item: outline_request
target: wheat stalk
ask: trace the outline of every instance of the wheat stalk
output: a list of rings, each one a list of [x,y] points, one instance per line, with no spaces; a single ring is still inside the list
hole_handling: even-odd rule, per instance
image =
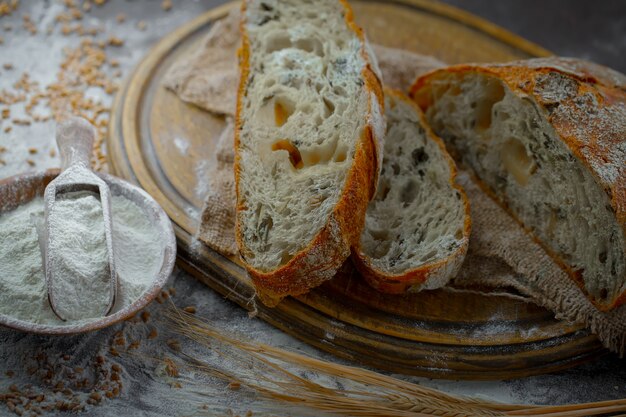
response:
[[[234,381],[255,391],[266,398],[332,414],[366,417],[388,416],[409,417],[474,417],[508,416],[557,417],[579,417],[621,412],[626,411],[626,400],[607,401],[594,403],[546,407],[504,404],[460,396],[454,396],[440,391],[364,369],[328,362],[260,343],[250,342],[225,335],[205,321],[172,307],[167,313],[176,332],[209,348],[225,360],[229,360],[251,370],[251,374],[246,375],[225,369],[220,370],[194,357],[183,354],[189,366],[203,373],[229,381]],[[288,371],[287,366],[314,372],[319,375],[335,378],[356,387],[352,389],[333,389]]]

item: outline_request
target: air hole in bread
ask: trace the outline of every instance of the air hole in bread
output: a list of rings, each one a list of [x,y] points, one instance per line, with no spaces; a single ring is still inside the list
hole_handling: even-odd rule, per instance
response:
[[[335,104],[331,101],[328,99],[324,97],[323,100],[325,110],[324,114],[326,118],[330,117],[335,111]]]
[[[297,147],[288,139],[284,139],[276,142],[272,145],[272,151],[287,151],[289,155],[289,159],[292,165],[296,169],[300,169],[304,166],[301,154]]]
[[[608,294],[608,290],[606,288],[602,288],[600,291],[600,299],[603,301],[607,299]]]
[[[345,149],[342,149],[338,151],[335,156],[335,162],[339,163],[344,162],[347,158],[347,153]]]
[[[371,254],[372,258],[377,259],[385,257],[389,252],[391,248],[391,245],[392,241],[390,240],[382,240],[378,242],[377,241],[377,246],[376,246]]]
[[[283,265],[290,261],[293,257],[292,255],[286,252],[283,252],[281,256],[281,264],[283,264]]]
[[[343,97],[347,96],[345,95],[347,94],[345,89],[341,86],[337,86],[333,87],[333,93],[338,96]]]
[[[304,156],[305,160],[306,161],[304,161],[307,166],[311,166],[316,165],[320,162],[322,158],[319,152],[315,151],[309,151],[311,152],[306,152]]]
[[[417,194],[417,184],[411,177],[405,184],[402,188],[402,191],[400,197],[401,201],[405,207],[409,205],[415,198]]]
[[[475,124],[477,129],[482,130],[486,130],[491,126],[492,118],[492,112],[493,106],[504,98],[505,94],[504,88],[500,81],[491,79],[484,85],[485,91],[484,95],[478,103],[475,110]]]
[[[280,127],[284,125],[293,113],[295,109],[295,104],[290,100],[286,98],[279,98],[275,100],[274,106],[275,122],[276,126]]]
[[[306,38],[304,39],[300,39],[296,41],[294,46],[301,50],[321,56],[323,55],[323,47],[322,43],[319,39],[315,38]]]
[[[606,263],[608,257],[607,252],[606,250],[603,250],[599,252],[598,256],[598,260],[602,263]]]
[[[287,33],[280,33],[276,33],[267,38],[265,49],[266,53],[270,53],[288,48],[292,46],[292,43]]]
[[[382,201],[386,200],[389,194],[390,188],[391,190],[390,185],[388,181],[385,180],[381,181],[379,185],[377,194],[376,199]]]
[[[527,185],[531,175],[535,172],[537,167],[532,156],[528,154],[525,146],[518,139],[511,138],[503,144],[501,151],[501,158],[504,166],[507,171],[520,185],[525,186]]]

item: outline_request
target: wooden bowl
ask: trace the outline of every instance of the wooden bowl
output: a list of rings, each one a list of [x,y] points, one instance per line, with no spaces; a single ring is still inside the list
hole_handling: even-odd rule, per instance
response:
[[[39,334],[60,335],[74,334],[91,331],[103,328],[119,322],[133,315],[152,301],[160,292],[172,272],[176,258],[176,241],[171,221],[161,207],[151,196],[141,189],[125,181],[111,175],[97,174],[108,184],[113,196],[121,195],[132,201],[142,208],[151,221],[159,230],[159,238],[164,248],[164,255],[161,267],[152,283],[138,300],[111,315],[95,320],[74,325],[51,325],[39,324],[17,319],[8,315],[0,314],[0,324],[13,329]],[[29,173],[8,178],[0,181],[0,213],[13,210],[37,197],[43,197],[45,187],[58,175],[59,170],[55,169],[43,172]]]

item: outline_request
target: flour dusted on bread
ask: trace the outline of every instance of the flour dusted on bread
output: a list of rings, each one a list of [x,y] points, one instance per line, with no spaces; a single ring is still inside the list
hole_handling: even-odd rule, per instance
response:
[[[242,47],[240,59],[240,81],[235,132],[235,172],[237,191],[237,241],[241,256],[264,303],[274,305],[284,296],[301,294],[331,278],[349,255],[351,246],[357,244],[364,221],[366,207],[375,190],[381,158],[379,144],[385,130],[382,106],[382,93],[378,74],[362,32],[353,22],[352,13],[347,3],[333,0],[301,1],[268,1],[245,1],[242,18]]]
[[[622,75],[597,65],[561,58],[524,61],[504,65],[482,66],[465,65],[437,71],[418,79],[411,94],[425,111],[433,129],[444,139],[464,165],[471,167],[486,188],[520,220],[567,271],[599,309],[608,310],[626,301],[626,84]]]
[[[443,287],[459,271],[468,247],[470,228],[469,206],[464,191],[455,183],[456,169],[441,140],[435,137],[425,123],[421,112],[416,105],[401,93],[387,89],[385,105],[388,127],[384,148],[383,166],[377,193],[367,210],[365,227],[361,236],[359,249],[352,255],[357,267],[361,273],[374,288],[387,293],[398,293]]]

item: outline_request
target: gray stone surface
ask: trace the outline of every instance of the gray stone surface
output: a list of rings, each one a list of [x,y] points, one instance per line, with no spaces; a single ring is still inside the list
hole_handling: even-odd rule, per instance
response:
[[[442,2],[450,4],[480,16],[542,46],[557,55],[584,58],[611,67],[622,72],[626,72],[626,2],[617,0],[601,0],[597,1],[581,0],[509,0],[505,1],[491,0],[442,0]]]
[[[140,321],[123,323],[101,331],[72,337],[46,337],[24,334],[4,329],[0,331],[0,392],[5,392],[10,384],[32,384],[44,393],[52,388],[26,372],[37,352],[43,352],[56,361],[65,354],[71,355],[68,365],[86,367],[99,351],[111,362],[121,365],[124,387],[119,398],[105,401],[100,406],[88,408],[88,416],[151,416],[194,415],[200,404],[210,404],[210,409],[221,416],[228,408],[243,413],[249,409],[258,410],[249,391],[229,392],[223,382],[208,379],[184,380],[181,389],[171,387],[172,379],[163,375],[154,359],[171,354],[165,343],[169,333],[163,318],[165,304],[153,303],[148,310],[153,314],[147,325]],[[591,58],[624,70],[624,2],[592,2],[599,7],[586,6],[583,1],[567,2],[572,7],[562,8],[563,2],[516,1],[503,2],[454,1],[560,53]],[[453,393],[476,395],[507,402],[547,404],[602,400],[626,397],[626,362],[608,354],[600,360],[557,374],[508,381],[480,382],[463,382],[401,377]],[[111,50],[111,56],[120,60],[121,68],[127,75],[153,43],[178,26],[222,1],[198,0],[175,1],[172,11],[164,12],[158,0],[112,1],[95,9],[84,20],[84,24],[103,25],[107,33],[125,38],[125,46]],[[0,19],[0,35],[5,39],[0,48],[0,90],[11,85],[23,71],[29,71],[32,77],[45,85],[54,79],[63,48],[78,43],[76,36],[45,35],[44,30],[34,37],[21,28],[21,15],[27,11],[38,25],[50,25],[62,7],[57,1],[23,1],[19,13]],[[177,271],[171,281],[177,290],[175,301],[180,306],[197,305],[198,313],[228,334],[239,334],[280,347],[304,352],[329,360],[335,359],[299,342],[257,319],[250,319],[242,309],[224,299],[183,272]],[[0,178],[31,170],[58,166],[59,160],[45,152],[30,157],[37,163],[33,168],[25,162],[31,145],[46,150],[53,147],[54,127],[52,122],[23,127],[14,127],[9,135],[0,130],[0,145],[9,149],[1,156],[8,164],[0,167]],[[114,357],[105,352],[117,331],[122,331],[127,337],[141,339],[143,344],[135,353]],[[152,327],[158,329],[159,337],[148,341],[145,336]],[[122,11],[128,16],[126,22],[118,24],[114,17]],[[588,21],[593,21],[596,29],[577,32]],[[144,32],[135,27],[140,19],[149,25]],[[1,69],[3,63],[13,63],[14,70]],[[211,358],[211,353],[194,348],[196,353]],[[8,22],[15,27],[11,32],[2,29]],[[9,413],[5,406],[0,404],[0,416]],[[95,95],[107,104],[111,97]],[[5,376],[7,369],[16,372],[14,377]],[[546,6],[539,12],[539,4]]]

